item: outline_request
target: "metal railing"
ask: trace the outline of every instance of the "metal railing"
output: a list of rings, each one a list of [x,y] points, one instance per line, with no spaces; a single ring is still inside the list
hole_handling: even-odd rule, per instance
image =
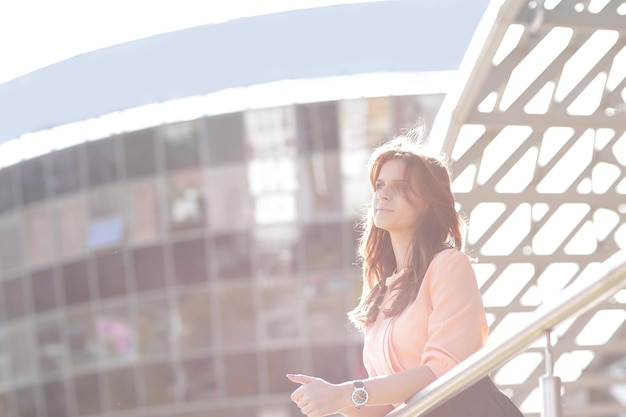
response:
[[[553,379],[550,347],[550,334],[553,328],[567,319],[583,314],[608,298],[626,285],[626,250],[621,250],[600,265],[600,272],[596,278],[587,280],[580,279],[567,287],[551,301],[543,304],[529,317],[527,322],[511,332],[489,343],[482,349],[462,362],[450,371],[417,393],[404,404],[391,411],[386,417],[417,417],[433,409],[521,353],[542,336],[547,336],[546,357],[546,377],[541,379],[544,401],[543,417],[560,417],[560,383],[558,379]]]

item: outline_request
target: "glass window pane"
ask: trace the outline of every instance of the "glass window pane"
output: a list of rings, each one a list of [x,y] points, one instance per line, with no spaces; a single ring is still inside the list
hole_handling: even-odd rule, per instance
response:
[[[139,354],[147,358],[157,356],[168,354],[171,349],[171,341],[174,337],[171,327],[170,310],[167,300],[162,298],[154,300],[140,300],[137,306],[137,315],[136,322]]]
[[[80,189],[80,171],[78,146],[74,146],[68,148],[52,152],[51,157],[51,168],[52,174],[50,183],[52,195],[59,196],[72,191]]]
[[[415,125],[419,118],[425,122],[427,128],[432,126],[437,113],[438,112],[445,94],[434,94],[432,95],[421,95],[397,96],[391,97],[392,105],[393,124],[392,127],[393,132],[398,133],[403,129],[409,128]]]
[[[27,241],[29,262],[34,265],[51,261],[56,255],[56,248],[58,240],[55,234],[55,230],[53,222],[53,214],[49,206],[44,206],[27,212],[25,218],[27,229]]]
[[[253,245],[254,257],[254,271],[261,280],[266,281],[271,281],[281,277],[292,277],[296,270],[298,241],[300,234],[300,228],[294,225],[283,226],[261,227],[254,229],[253,235],[254,241]]]
[[[116,145],[117,141],[117,137],[108,138],[91,141],[86,144],[87,164],[87,172],[90,186],[100,185],[115,181],[119,178],[117,164],[118,159]]]
[[[163,153],[165,157],[165,162],[166,170],[171,171],[179,170],[185,168],[194,167],[199,165],[198,126],[196,121],[178,123],[165,125],[158,128],[158,133],[163,145]]]
[[[229,397],[235,397],[253,395],[258,395],[258,385],[257,383],[258,375],[256,352],[251,353],[237,354],[225,356],[224,360],[225,368],[225,372],[226,392]]]
[[[371,152],[368,148],[360,150],[353,150],[344,152],[341,156],[342,187],[341,188],[343,212],[346,217],[359,220],[362,216],[367,203],[371,200],[372,194],[372,190],[370,185],[366,166]]]
[[[249,193],[254,197],[254,218],[256,224],[283,223],[295,221],[297,217],[296,194],[300,186],[297,176],[295,158],[291,157],[281,157],[279,158],[268,158],[251,160],[248,165],[248,171]]]
[[[38,417],[37,402],[35,388],[31,387],[24,387],[16,390],[13,396],[13,407],[16,412],[16,415],[20,417]],[[8,410],[8,405],[4,401],[0,406],[0,415],[10,417],[13,415]]]
[[[223,397],[223,390],[220,389],[217,382],[217,377],[213,358],[186,359],[182,363],[182,370],[185,382],[185,396],[184,401],[205,401],[211,399]]]
[[[312,365],[316,372],[316,375],[328,381],[337,382],[354,379],[351,375],[348,359],[349,356],[347,347],[343,345],[337,346],[314,347],[312,351],[313,363]]]
[[[307,271],[315,271],[328,268],[337,268],[341,266],[344,258],[342,239],[342,230],[341,223],[323,223],[319,224],[309,224],[304,227],[304,232],[303,241],[305,249],[305,263]]]
[[[133,243],[140,243],[152,241],[158,237],[161,233],[160,211],[159,194],[154,179],[149,179],[145,181],[129,184],[129,194],[130,217],[131,221],[130,228],[130,238]]]
[[[70,415],[67,405],[66,388],[64,381],[55,381],[51,382],[45,383],[42,385],[46,411],[48,416],[52,416],[57,417]]]
[[[90,301],[91,297],[88,270],[86,261],[76,261],[62,266],[61,270],[63,278],[63,283],[65,298],[65,304],[70,305]]]
[[[338,154],[334,153],[330,154],[316,154],[302,159],[300,169],[300,180],[299,213],[305,221],[316,218],[341,213],[342,209],[342,201],[341,176],[340,159]]]
[[[20,276],[15,278],[6,280],[7,281],[2,282],[5,310],[7,319],[12,320],[23,316],[27,313],[25,293],[25,278]]]
[[[95,261],[99,294],[101,298],[105,298],[118,296],[126,294],[128,290],[127,275],[125,265],[124,252],[115,251],[117,252],[106,254],[102,254],[97,257]]]
[[[212,165],[218,165],[241,161],[244,159],[243,118],[242,113],[232,113],[207,117],[206,122],[207,161]]]
[[[111,187],[99,189],[91,193],[89,197],[89,211],[90,215],[87,236],[87,244],[89,249],[99,250],[107,248],[118,247],[124,243],[126,235],[126,224],[127,220],[126,211],[126,191],[123,187],[115,185]]]
[[[55,272],[55,270],[50,268],[51,269],[43,269],[32,273],[31,278],[31,292],[35,312],[42,312],[56,308],[58,305],[58,278]]]
[[[119,411],[128,410],[136,408],[138,404],[135,380],[135,373],[133,368],[124,368],[120,369],[114,369],[107,371],[104,375],[108,390],[108,399],[109,397],[108,409],[114,411]]]
[[[134,269],[135,275],[136,289],[139,291],[145,291],[165,288],[166,282],[163,247],[160,245],[156,245],[135,249],[133,252]]]
[[[83,416],[100,414],[102,410],[100,396],[100,389],[99,374],[90,374],[78,376],[74,380],[74,388],[78,415]]]
[[[15,195],[16,177],[17,179],[16,171],[18,168],[17,164],[12,166],[0,169],[0,189],[4,191],[0,195],[0,213],[7,210],[11,209],[17,205],[17,201]]]
[[[69,363],[73,370],[78,370],[82,368],[97,366],[98,361],[98,355],[94,322],[94,318],[90,310],[84,310],[82,311],[76,311],[68,313],[66,322],[67,326],[65,329],[67,341],[70,350]]]
[[[316,272],[308,278],[305,291],[307,295],[307,318],[308,334],[316,334],[316,340],[337,340],[338,337],[347,336],[346,329],[350,327],[350,324],[346,314],[350,307],[346,305],[348,286],[349,285],[344,275],[331,273]]]
[[[344,100],[339,103],[341,148],[345,150],[354,150],[366,148],[372,148],[391,138],[392,134],[392,126],[391,103],[389,97],[376,97],[374,98],[365,98],[350,100]]]
[[[178,285],[206,282],[208,278],[207,273],[207,253],[205,245],[206,240],[202,238],[172,243],[172,247],[174,266],[174,279]]]
[[[254,211],[248,183],[248,178],[245,165],[241,164],[235,164],[211,169],[208,174],[207,192],[208,200],[208,212],[210,216],[210,227],[214,230],[222,230],[245,229],[252,225]],[[211,198],[211,196],[219,196],[219,198]]]
[[[21,162],[18,166],[20,171],[20,175],[22,194],[23,200],[25,204],[30,204],[45,199],[47,194],[46,185],[46,179],[48,176],[44,165],[45,159],[42,157],[39,157]]]
[[[134,360],[137,356],[137,346],[135,332],[135,327],[127,307],[124,305],[112,307],[104,307],[94,312],[97,341],[102,358],[109,366]]]
[[[78,255],[84,253],[86,249],[87,223],[87,207],[83,196],[78,196],[68,199],[58,200],[58,228],[60,235],[60,248],[64,257],[68,257]]]
[[[274,350],[266,352],[267,358],[268,384],[270,393],[291,393],[294,389],[294,384],[284,376],[288,373],[304,373],[303,363],[304,363],[302,352],[300,349],[287,349],[283,350]]]
[[[168,195],[168,200],[170,227],[172,231],[199,228],[204,227],[206,216],[206,199],[204,195],[204,184],[203,171],[198,169],[184,171],[180,171],[170,174],[167,181]]]
[[[280,283],[276,282],[262,284],[260,289],[261,301],[261,310],[258,314],[258,320],[260,321],[262,342],[264,346],[282,345],[287,341],[298,341],[304,328],[301,322],[302,312],[301,314],[302,306],[301,291],[299,283],[292,281]]]
[[[142,366],[142,379],[144,386],[145,398],[148,406],[164,405],[173,403],[175,400],[175,394],[174,390],[176,386],[176,380],[173,368],[171,362],[164,362]]]
[[[124,146],[125,166],[126,178],[135,178],[149,175],[156,172],[156,144],[154,134],[154,129],[146,129],[138,131],[125,133],[122,141]]]
[[[254,302],[252,289],[249,286],[245,287],[236,286],[238,287],[223,288],[218,292],[221,323],[222,343],[227,346],[240,344],[246,346],[256,342],[256,323],[254,307]]]
[[[338,126],[336,102],[324,102],[320,103],[301,104],[296,107],[298,139],[299,141],[298,147],[301,153],[310,153],[334,151],[338,149]]]
[[[36,326],[36,338],[38,349],[38,360],[39,368],[44,375],[49,375],[60,374],[67,367],[68,353],[64,343],[61,328],[58,320],[55,316],[54,318],[38,320]]]
[[[22,251],[24,237],[22,233],[23,227],[22,217],[18,215],[10,215],[0,219],[0,270],[11,271],[22,266],[24,259]]]
[[[212,332],[212,318],[211,311],[212,299],[207,291],[185,294],[178,297],[178,313],[181,329],[178,335],[177,341],[180,351],[184,353],[202,350],[214,349],[214,342]]]
[[[19,324],[9,327],[7,333],[9,344],[9,355],[8,359],[10,364],[11,372],[11,385],[20,385],[33,380],[37,374],[36,361],[34,360],[35,356],[35,346],[34,333],[32,323],[28,322],[21,322]]]
[[[285,154],[294,154],[296,150],[296,124],[295,111],[293,106],[253,110],[246,111],[244,115],[246,143],[246,149],[248,153],[248,159],[252,159]]]
[[[215,255],[211,258],[215,260],[218,279],[226,280],[236,278],[250,278],[251,274],[250,255],[251,257],[250,239],[250,235],[245,232],[222,235],[214,237],[214,247]]]

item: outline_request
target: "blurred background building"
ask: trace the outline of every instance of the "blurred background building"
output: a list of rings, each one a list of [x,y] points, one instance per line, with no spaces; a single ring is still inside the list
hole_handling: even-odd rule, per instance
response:
[[[547,8],[519,0],[489,9],[487,0],[358,2],[248,17],[166,33],[83,54],[0,84],[0,407],[5,415],[24,417],[134,416],[240,416],[281,417],[301,415],[288,398],[295,386],[284,377],[289,371],[312,374],[337,382],[362,376],[360,335],[349,327],[345,312],[353,307],[360,290],[355,226],[370,195],[365,166],[372,147],[422,120],[441,129],[436,145],[451,155],[460,207],[470,220],[469,247],[479,259],[476,269],[494,337],[523,320],[528,313],[625,244],[624,125],[604,118],[568,136],[550,126],[587,123],[579,113],[556,119],[550,101],[522,123],[507,115],[517,106],[498,107],[503,89],[499,84],[555,27],[569,25],[590,37],[596,29],[618,33],[603,55],[617,99],[624,95],[624,11],[613,13],[610,4],[574,27],[570,20],[591,12],[564,1]],[[617,295],[604,308],[563,328],[556,372],[565,371],[566,400],[580,409],[599,398],[614,407],[593,415],[616,415],[622,408],[624,296]],[[496,372],[494,379],[528,415],[538,414],[537,379],[543,371],[540,345]],[[575,49],[572,45],[566,55],[543,57],[555,83]],[[579,149],[566,169],[541,185],[538,180],[571,150]],[[584,332],[590,322],[604,334]],[[517,42],[498,45],[517,33]],[[548,230],[549,217],[561,221]],[[580,383],[586,374],[595,384]],[[539,9],[549,18],[535,18]]]

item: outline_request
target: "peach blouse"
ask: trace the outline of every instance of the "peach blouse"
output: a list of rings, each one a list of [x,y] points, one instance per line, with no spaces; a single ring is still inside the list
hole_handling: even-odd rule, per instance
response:
[[[466,254],[455,249],[447,249],[436,254],[428,268],[415,301],[396,317],[386,318],[381,312],[376,321],[365,328],[363,356],[364,365],[370,377],[392,373],[423,365],[428,366],[437,378],[479,349],[484,346],[488,332],[482,301],[472,266]],[[390,306],[395,295],[390,286],[400,274],[395,274],[387,278],[386,282],[388,289],[385,300],[381,304],[381,310]]]

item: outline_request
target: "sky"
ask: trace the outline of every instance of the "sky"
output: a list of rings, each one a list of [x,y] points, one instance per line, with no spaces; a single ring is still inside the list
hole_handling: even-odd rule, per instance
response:
[[[182,0],[0,0],[0,84],[35,70],[90,51],[158,34],[206,24],[223,22],[237,18],[284,11],[346,3],[361,3],[375,0]]]

